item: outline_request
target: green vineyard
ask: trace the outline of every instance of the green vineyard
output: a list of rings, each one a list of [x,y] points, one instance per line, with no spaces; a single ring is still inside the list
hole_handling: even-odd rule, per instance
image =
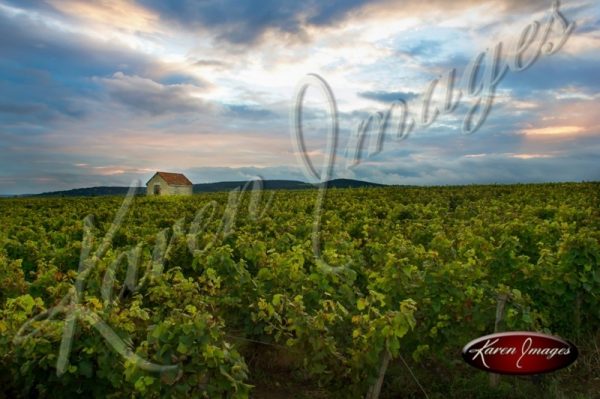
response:
[[[537,397],[594,398],[600,388],[600,183],[555,184],[442,187],[389,187],[327,190],[321,210],[317,205],[318,190],[213,193],[171,198],[124,197],[0,199],[0,381],[3,398],[235,398],[375,398],[374,385],[381,384],[380,398],[472,398]],[[491,332],[516,330],[539,331],[571,340],[579,349],[579,360],[564,370],[534,378],[507,376],[491,387],[488,374],[464,363],[459,352],[468,341]]]

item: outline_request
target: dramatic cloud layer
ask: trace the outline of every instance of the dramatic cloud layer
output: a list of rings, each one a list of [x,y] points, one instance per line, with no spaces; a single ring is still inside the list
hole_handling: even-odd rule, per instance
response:
[[[290,115],[298,82],[310,72],[324,77],[333,90],[339,113],[340,138],[334,175],[393,184],[455,184],[600,180],[600,79],[600,9],[594,0],[564,0],[559,8],[566,21],[577,24],[561,49],[549,56],[547,43],[533,65],[518,73],[513,64],[492,90],[467,94],[469,65],[479,54],[498,47],[502,60],[512,60],[521,31],[535,20],[540,24],[522,61],[530,57],[544,33],[552,14],[552,1],[488,0],[432,1],[408,0],[260,1],[50,0],[46,1],[0,0],[0,194],[29,193],[99,185],[127,185],[138,178],[144,181],[157,170],[184,172],[195,182],[247,179],[257,175],[267,178],[307,180],[292,143]],[[307,151],[318,166],[323,161],[329,122],[328,103],[313,86],[307,90],[303,119]],[[493,104],[480,128],[470,135],[464,135],[465,119],[478,100],[482,101],[474,116],[476,121],[491,93]],[[447,85],[443,77],[455,67],[454,95],[460,88],[463,92],[452,112],[434,114],[435,108],[443,112]],[[398,99],[404,101],[416,127],[403,141],[396,138],[399,119]],[[395,104],[381,148],[370,147],[378,118],[383,116]],[[484,55],[472,88],[485,80],[491,59]],[[556,16],[547,40],[556,43],[563,28]],[[428,112],[422,111],[430,81],[438,79]],[[357,134],[361,127],[367,131],[362,150],[356,152]],[[361,158],[357,166],[352,164],[356,153]]]

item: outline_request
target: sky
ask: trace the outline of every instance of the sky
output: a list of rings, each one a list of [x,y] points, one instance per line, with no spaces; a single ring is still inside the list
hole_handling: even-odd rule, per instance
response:
[[[143,184],[157,171],[182,172],[195,183],[256,178],[313,181],[317,178],[306,171],[301,158],[309,156],[318,171],[324,163],[332,116],[327,98],[317,85],[308,85],[302,106],[301,122],[306,152],[297,147],[294,118],[300,82],[309,74],[316,74],[328,84],[337,109],[338,138],[332,177],[359,179],[388,184],[432,185],[600,180],[600,6],[596,0],[562,0],[557,12],[552,1],[446,1],[334,0],[330,1],[134,0],[0,0],[0,195],[34,193],[94,186],[126,186],[139,179]],[[406,105],[406,124],[415,126],[407,135],[397,131],[402,119],[402,104]],[[385,116],[392,108],[386,129],[377,130],[378,116]],[[380,151],[369,150],[382,132]],[[371,121],[363,140],[357,133]],[[454,70],[453,86],[445,79]],[[444,113],[448,92],[451,106]]]

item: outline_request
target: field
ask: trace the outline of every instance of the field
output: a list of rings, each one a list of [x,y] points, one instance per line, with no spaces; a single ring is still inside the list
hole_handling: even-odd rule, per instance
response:
[[[214,193],[175,198],[134,198],[122,209],[125,197],[0,199],[0,388],[6,398],[136,397],[217,398],[362,398],[371,390],[381,372],[385,372],[380,398],[485,398],[524,397],[595,398],[600,389],[600,183],[571,183],[567,184],[465,186],[461,187],[329,189],[323,204],[318,242],[322,258],[314,257],[313,236],[317,190],[265,191],[260,198],[246,193]],[[577,362],[568,368],[536,378],[502,377],[497,387],[489,387],[488,374],[466,365],[459,354],[464,344],[495,329],[543,331],[573,341],[581,353]],[[498,298],[508,298],[501,318],[497,318]]]

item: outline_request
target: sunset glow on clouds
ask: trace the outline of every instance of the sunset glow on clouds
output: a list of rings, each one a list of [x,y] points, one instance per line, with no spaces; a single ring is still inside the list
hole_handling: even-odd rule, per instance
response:
[[[529,135],[566,135],[577,134],[585,131],[586,129],[580,126],[550,126],[550,127],[527,129],[525,129],[524,132]]]
[[[251,178],[257,174],[267,178],[306,180],[293,151],[290,116],[297,84],[307,73],[316,73],[326,79],[335,94],[339,111],[340,145],[334,177],[356,178],[391,184],[451,184],[600,180],[600,78],[600,8],[594,0],[563,1],[559,8],[566,19],[577,24],[563,47],[553,55],[540,55],[530,68],[520,72],[509,70],[497,85],[493,106],[482,127],[469,136],[461,133],[462,122],[474,98],[464,98],[454,112],[440,116],[429,127],[416,129],[405,141],[385,140],[382,151],[352,168],[346,167],[345,148],[351,134],[371,112],[386,112],[393,100],[404,99],[415,117],[421,112],[422,96],[430,82],[456,67],[458,80],[473,58],[502,41],[504,58],[515,52],[511,45],[527,25],[538,19],[542,30],[551,12],[552,1],[521,2],[516,0],[444,2],[400,1],[234,1],[82,0],[0,1],[0,194],[28,193],[102,185],[127,185],[137,178],[144,182],[157,170],[184,172],[194,183]],[[310,88],[307,96],[305,124],[307,147],[318,163],[324,149],[328,122],[326,103]],[[444,92],[438,90],[432,101],[441,105]]]

